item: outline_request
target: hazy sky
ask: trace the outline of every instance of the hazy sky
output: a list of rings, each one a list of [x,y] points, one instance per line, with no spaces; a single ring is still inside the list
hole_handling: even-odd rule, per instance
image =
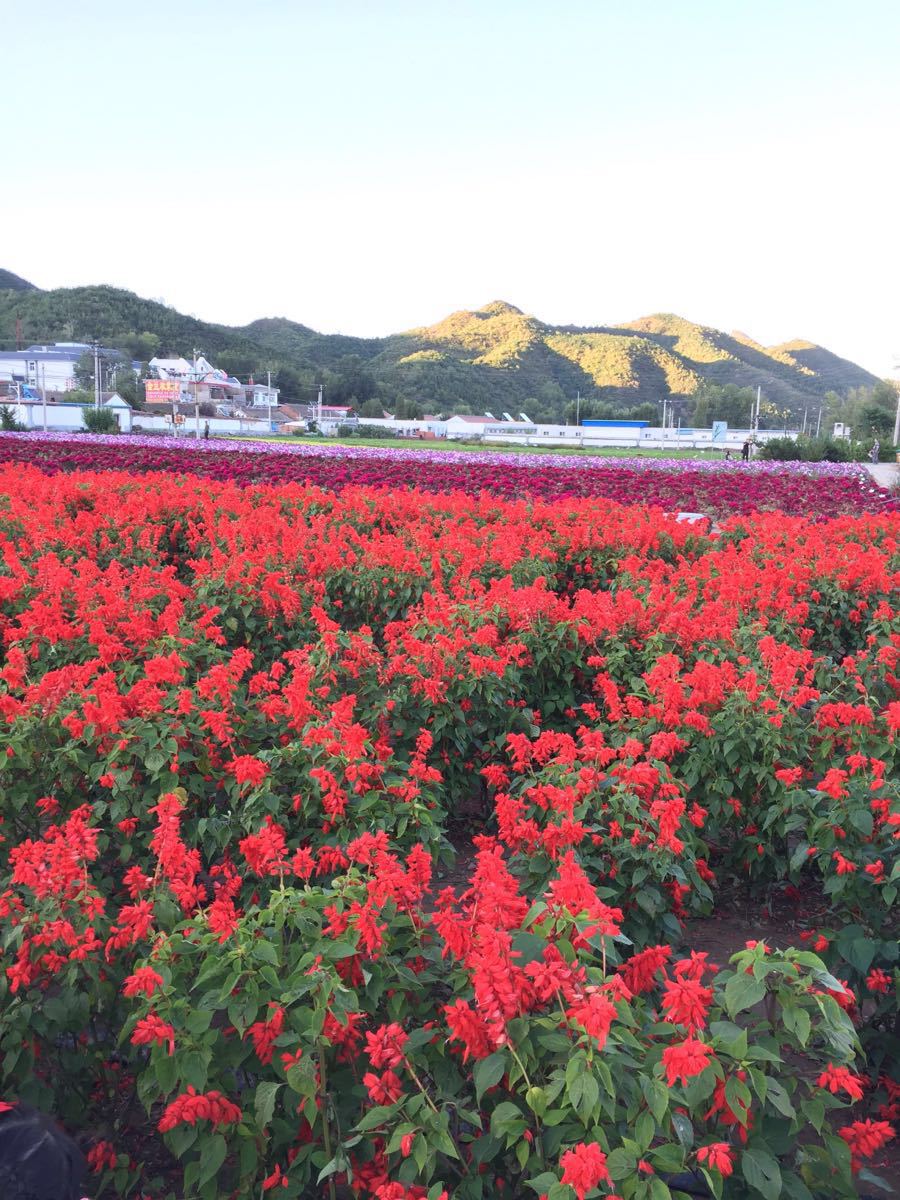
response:
[[[887,376],[900,352],[900,165],[900,4],[893,0],[573,0],[557,5],[529,0],[178,0],[0,1],[3,23],[4,180],[0,200],[0,264],[46,288],[107,281],[209,320],[237,323],[280,314],[327,332],[382,335],[500,298],[555,323],[600,324],[665,310],[771,343],[804,336]]]

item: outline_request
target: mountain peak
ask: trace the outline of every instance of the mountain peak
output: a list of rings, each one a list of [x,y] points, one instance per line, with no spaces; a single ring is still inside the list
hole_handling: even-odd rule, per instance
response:
[[[0,269],[0,289],[19,291],[38,291],[37,286],[10,271],[4,269]]]
[[[481,308],[474,311],[479,315],[485,314],[490,315],[501,315],[505,314],[518,315],[523,315],[522,310],[515,306],[507,302],[500,300],[495,300],[485,305]]]

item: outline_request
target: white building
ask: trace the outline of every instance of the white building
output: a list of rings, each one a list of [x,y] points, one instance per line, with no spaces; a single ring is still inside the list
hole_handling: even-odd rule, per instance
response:
[[[75,367],[85,354],[93,355],[93,348],[90,344],[61,342],[30,346],[22,351],[0,351],[0,379],[14,382],[23,388],[40,391],[45,388],[49,391],[70,391],[78,386],[75,377]],[[121,352],[101,346],[99,352],[103,359],[122,359]]]
[[[174,399],[182,403],[209,404],[230,410],[234,406],[272,409],[278,405],[278,389],[250,380],[248,384],[243,384],[225,371],[214,367],[202,354],[191,363],[183,357],[171,358],[154,357],[148,364],[153,376],[145,383],[146,401],[149,405],[171,405]],[[168,386],[156,389],[153,383],[157,380]]]

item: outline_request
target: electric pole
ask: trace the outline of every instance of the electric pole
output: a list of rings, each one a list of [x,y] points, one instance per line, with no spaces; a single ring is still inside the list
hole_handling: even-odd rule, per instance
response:
[[[95,339],[92,344],[94,357],[94,378],[95,408],[99,408],[101,404],[101,393],[102,389],[100,373],[100,349],[99,342]]]

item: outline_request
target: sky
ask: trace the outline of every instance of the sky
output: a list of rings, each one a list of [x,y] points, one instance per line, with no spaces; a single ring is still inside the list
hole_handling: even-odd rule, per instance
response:
[[[900,359],[900,137],[900,4],[889,0],[569,0],[563,5],[516,0],[159,0],[150,6],[129,0],[29,0],[4,29],[4,185],[0,193],[0,265],[46,288],[109,282],[205,319],[238,325],[263,316],[284,316],[325,332],[376,336],[433,322],[501,298],[552,324],[615,324],[660,310],[749,335],[766,345],[804,337],[887,377]]]

